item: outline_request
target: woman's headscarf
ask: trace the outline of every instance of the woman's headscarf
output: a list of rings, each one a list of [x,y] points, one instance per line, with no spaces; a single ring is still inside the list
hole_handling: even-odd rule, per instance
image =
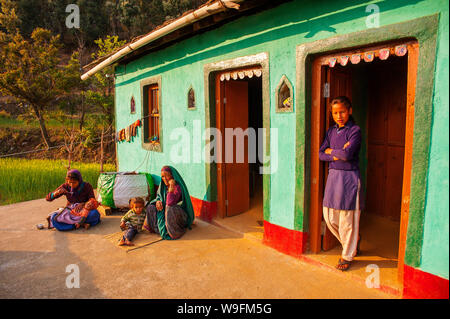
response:
[[[67,172],[66,178],[77,179],[79,183],[77,187],[74,190],[71,186],[70,192],[72,196],[76,191],[77,191],[79,194],[84,186],[84,184],[81,173],[80,171],[76,169],[72,169]]]
[[[170,166],[163,166],[161,170],[162,173],[164,171],[169,172],[173,177],[172,171]]]
[[[174,167],[170,166],[163,166],[161,172],[165,171],[170,173],[174,179],[180,187],[182,192],[182,204],[180,205],[187,214],[187,227],[191,228],[190,227],[194,219],[194,212],[192,204],[188,190],[182,177]],[[150,203],[154,203],[158,200],[162,201],[163,206],[165,209],[167,194],[167,187],[162,179],[161,179],[157,193],[156,199]]]

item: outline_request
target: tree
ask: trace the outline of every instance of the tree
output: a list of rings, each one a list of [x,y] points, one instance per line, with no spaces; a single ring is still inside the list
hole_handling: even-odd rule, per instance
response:
[[[197,8],[199,6],[203,3],[207,2],[206,1],[198,0],[162,0],[162,3],[165,16],[165,20],[167,20],[175,18],[186,11]]]
[[[87,90],[85,93],[87,105],[93,105],[98,107],[103,112],[106,117],[107,123],[112,123],[114,114],[113,115],[114,97],[113,95],[114,91],[114,66],[110,66],[94,74],[92,81],[92,86],[96,88],[95,90]],[[104,39],[99,39],[95,41],[98,47],[98,51],[92,54],[92,58],[98,59],[114,51],[124,45],[126,41],[119,41],[117,36],[108,36]]]
[[[53,36],[50,31],[40,28],[34,29],[29,40],[24,39],[18,28],[20,21],[16,14],[16,8],[12,0],[1,0],[0,26],[4,28],[6,32],[0,31],[0,77],[0,93],[12,96],[31,107],[40,127],[42,137],[47,148],[51,145],[50,138],[45,123],[44,114],[46,109],[67,91],[64,79],[67,74],[64,67],[60,67],[61,60],[59,56],[60,43],[59,36]]]
[[[150,1],[142,0],[110,0],[106,2],[109,8],[108,10],[112,19],[110,23],[114,34],[120,35],[129,40],[132,38],[149,32],[167,20],[172,19],[177,17],[186,11],[196,8],[209,0],[154,0]],[[120,31],[118,26],[120,23]]]

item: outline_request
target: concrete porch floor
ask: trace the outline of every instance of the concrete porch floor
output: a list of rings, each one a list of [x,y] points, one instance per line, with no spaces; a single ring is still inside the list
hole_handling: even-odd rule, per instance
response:
[[[177,241],[163,241],[128,253],[111,243],[104,236],[118,231],[120,215],[104,216],[100,224],[88,230],[61,232],[54,230],[36,230],[35,225],[44,221],[48,213],[63,205],[65,200],[61,198],[50,203],[42,199],[0,207],[0,298],[130,298],[191,299],[230,298],[319,299],[342,298],[359,299],[398,298],[379,290],[367,288],[364,283],[352,281],[345,276],[315,266],[279,252],[262,244],[257,240],[251,240],[234,232],[197,220],[192,229]],[[66,288],[67,275],[66,267],[71,264],[78,265],[80,272],[80,288]]]
[[[212,224],[226,229],[237,233],[245,238],[254,239],[262,241],[264,233],[263,220],[263,200],[262,191],[258,190],[255,194],[255,196],[250,198],[250,209],[244,213],[230,217],[222,218],[217,218],[213,219]]]
[[[371,265],[376,265],[380,273],[380,289],[397,295],[401,294],[402,285],[398,280],[397,262],[399,233],[400,226],[398,222],[362,212],[360,223],[360,231],[362,238],[360,246],[361,254],[354,258],[354,261],[347,273],[356,279],[365,281],[370,272]],[[335,267],[342,251],[342,247],[338,246],[327,251],[324,251],[319,254],[306,254],[306,256],[314,260],[330,267]]]
[[[402,287],[397,278],[397,263],[399,226],[399,222],[392,221],[384,218],[362,212],[360,224],[362,238],[361,243],[361,255],[356,257],[349,270],[344,272],[334,269],[341,254],[342,248],[339,246],[327,251],[323,251],[319,254],[314,254],[307,252],[301,257],[301,260],[328,270],[333,272],[338,275],[353,279],[360,282],[365,283],[366,279],[373,271],[373,266],[367,267],[369,265],[375,265],[378,267],[380,276],[380,290],[387,292],[394,295],[400,296]],[[260,189],[250,201],[250,210],[244,213],[235,216],[223,218],[217,218],[212,221],[212,224],[233,232],[244,237],[262,242],[264,231],[262,224],[263,218],[263,206],[262,193]]]

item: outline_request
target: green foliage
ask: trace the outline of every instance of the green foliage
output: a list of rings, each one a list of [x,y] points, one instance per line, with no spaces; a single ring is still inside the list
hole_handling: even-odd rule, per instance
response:
[[[0,32],[2,27],[6,32],[11,33],[16,33],[18,28],[21,23],[21,21],[16,12],[16,7],[13,2],[6,0],[1,0],[0,3],[1,8],[0,15]],[[1,31],[0,35],[2,35]]]
[[[87,134],[88,139],[93,139],[99,136],[99,131],[102,129],[106,130],[109,128],[113,128],[114,110],[114,95],[113,97],[114,81],[113,74],[114,70],[112,66],[111,66],[102,70],[89,79],[91,88],[82,92],[86,102],[90,109],[102,113],[102,117],[95,114],[89,115],[86,124],[87,126],[84,134]],[[125,41],[119,41],[118,36],[112,36],[108,35],[105,39],[98,39],[94,42],[98,45],[98,50],[92,54],[92,58],[96,59],[107,55],[116,50],[125,44]]]
[[[61,70],[57,68],[60,59],[58,58],[59,40],[59,36],[52,36],[48,30],[38,28],[32,33],[30,41],[25,40],[18,32],[13,35],[0,33],[1,38],[10,40],[1,44],[0,49],[0,59],[3,63],[0,66],[0,92],[9,95],[13,96],[20,100],[43,107],[59,94],[61,88],[57,80],[63,76]]]
[[[2,10],[0,17],[0,24],[7,32],[0,31],[0,75],[0,94],[12,96],[18,101],[31,106],[32,111],[39,123],[44,141],[49,147],[50,143],[43,115],[49,106],[56,102],[59,96],[63,95],[72,89],[71,85],[77,84],[73,80],[67,79],[72,75],[60,66],[61,60],[59,52],[62,46],[59,40],[59,35],[54,36],[50,31],[42,28],[34,29],[29,39],[24,38],[16,27],[18,23],[15,6],[11,0],[1,0]]]
[[[78,134],[86,138],[86,143],[98,137],[101,131],[114,129],[114,65],[104,69],[85,81],[81,81],[82,65],[88,64],[89,52],[93,45],[97,45],[97,50],[89,57],[96,59],[103,57],[120,48],[133,37],[147,33],[167,20],[179,16],[185,11],[198,7],[208,0],[97,0],[0,0],[0,94],[12,96],[18,101],[24,111],[16,121],[33,125],[32,118],[37,119],[40,127],[42,136],[46,144],[51,145],[46,126],[46,120],[51,118],[62,124],[73,126],[74,115],[79,116]],[[68,4],[78,4],[80,11],[80,29],[70,29],[64,24],[69,13],[65,11]],[[63,61],[63,53],[69,50],[73,52],[68,62]]]
[[[206,1],[184,0],[163,0],[162,3],[163,10],[165,15],[165,20],[176,18],[178,16],[182,13],[189,10],[197,7]]]
[[[84,38],[87,43],[92,43],[94,40],[102,37],[106,34],[108,34],[108,21],[110,17],[109,13],[105,9],[106,0],[79,0],[75,1],[71,0],[67,3],[72,3],[78,5],[80,9],[80,29],[69,29],[69,31],[76,32],[84,32]],[[64,21],[68,14],[65,12]]]
[[[119,41],[119,40],[118,36],[115,36],[107,35],[105,39],[100,38],[94,41],[97,44],[98,48],[97,52],[93,53],[92,57],[96,59],[104,56],[108,54],[118,48],[124,45],[126,41]]]
[[[45,197],[47,193],[51,192],[64,182],[65,175],[67,171],[66,169],[67,161],[57,160],[32,160],[12,158],[0,158],[0,205],[4,205],[23,201],[36,199]],[[72,168],[80,169],[84,180],[88,182],[96,189],[100,168],[100,164],[90,163],[71,163]],[[104,171],[115,171],[115,165],[111,164],[104,164]]]
[[[105,11],[107,1],[103,0],[56,0],[15,0],[16,10],[22,21],[19,25],[20,31],[25,37],[29,37],[34,29],[38,27],[45,28],[56,34],[60,34],[62,38],[66,40],[65,44],[70,46],[76,43],[73,38],[83,32],[83,37],[86,42],[91,43],[96,39],[102,36],[108,28],[109,12]],[[68,4],[77,4],[80,9],[80,29],[74,28],[70,29],[65,26],[66,17],[70,14],[65,11]]]
[[[209,0],[94,0],[11,0],[15,7],[16,15],[20,18],[15,25],[25,37],[29,37],[34,29],[38,27],[47,29],[55,34],[59,34],[64,44],[72,49],[76,48],[81,37],[88,46],[93,46],[95,39],[101,38],[108,34],[118,35],[122,39],[130,40],[134,37],[147,33],[167,20],[177,17],[187,10],[196,8]],[[78,4],[80,11],[80,29],[68,29],[64,23],[69,14],[65,10],[68,4]]]
[[[0,128],[6,128],[17,131],[18,130],[27,130],[31,128],[39,128],[39,123],[37,123],[35,119],[32,115],[28,114],[22,114],[16,117],[3,115],[0,111]],[[53,117],[46,122],[47,127],[52,128],[61,128],[62,126],[61,122],[56,118]]]
[[[92,54],[92,59],[97,59],[107,55],[113,52],[124,45],[126,42],[125,40],[119,41],[118,36],[113,36],[107,35],[105,39],[100,38],[94,41],[98,45],[98,50]],[[111,75],[113,74],[114,70],[112,66],[111,66],[97,72],[94,76],[97,82],[93,84],[98,87],[102,90],[107,94],[111,94],[114,86],[114,79]]]

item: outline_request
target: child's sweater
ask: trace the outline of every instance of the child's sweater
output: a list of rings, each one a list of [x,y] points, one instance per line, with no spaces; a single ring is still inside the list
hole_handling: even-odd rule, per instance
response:
[[[339,128],[335,125],[331,126],[327,132],[325,139],[320,148],[319,153],[319,160],[330,162],[329,169],[346,170],[359,170],[359,159],[358,155],[361,145],[361,131],[358,125],[350,120],[341,128]],[[334,149],[330,154],[324,154],[327,148]],[[343,148],[348,141],[350,145],[344,149]],[[334,156],[340,159],[336,161],[333,160],[333,156]]]
[[[134,210],[130,210],[122,217],[121,222],[130,222],[132,226],[136,228],[137,230],[141,230],[146,216],[145,211],[144,211],[140,214],[139,215],[134,212]]]

